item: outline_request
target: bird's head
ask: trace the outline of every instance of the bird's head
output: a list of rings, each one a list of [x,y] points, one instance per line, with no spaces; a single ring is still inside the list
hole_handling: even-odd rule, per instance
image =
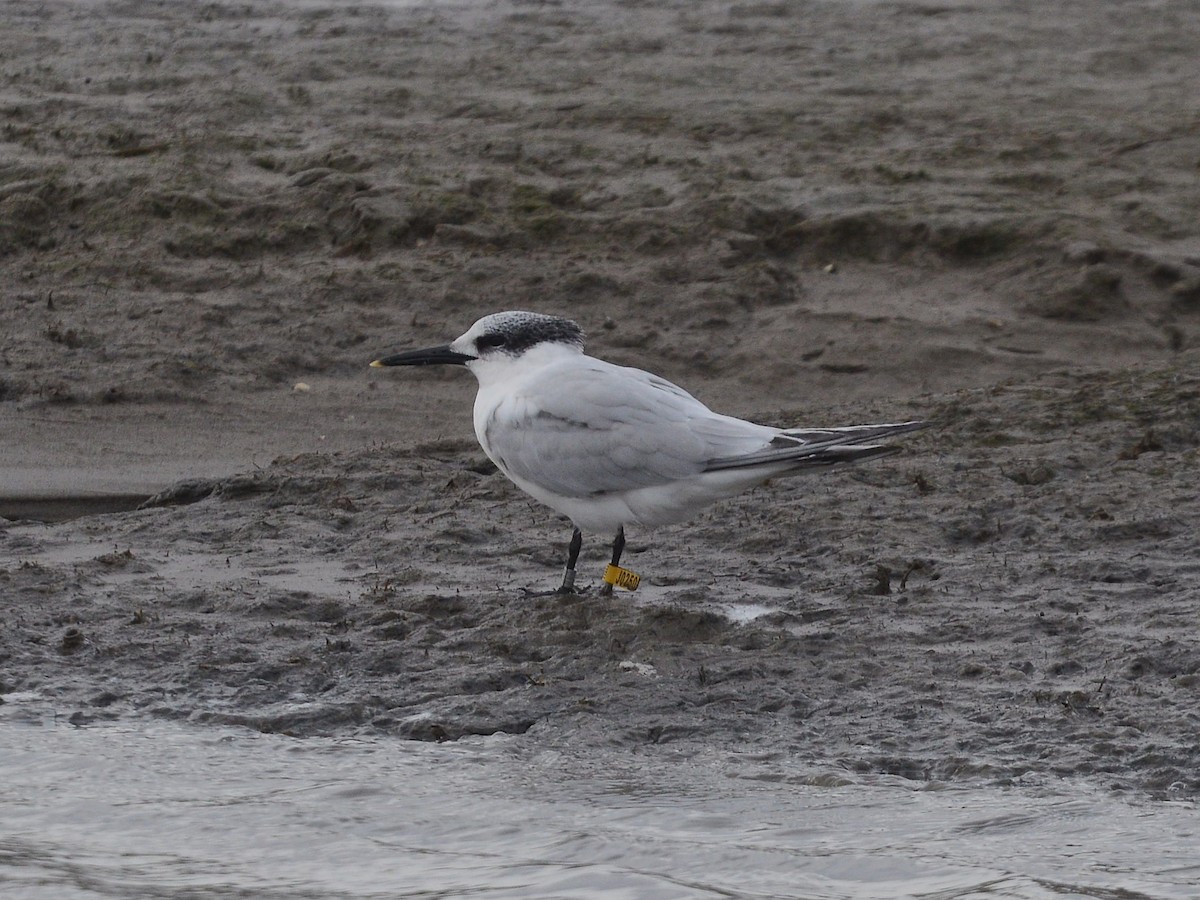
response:
[[[566,318],[524,311],[506,311],[485,316],[474,323],[468,331],[448,344],[386,356],[371,362],[372,367],[443,364],[464,365],[479,377],[485,372],[498,366],[508,366],[532,353],[554,348],[582,352],[585,337],[578,324]]]

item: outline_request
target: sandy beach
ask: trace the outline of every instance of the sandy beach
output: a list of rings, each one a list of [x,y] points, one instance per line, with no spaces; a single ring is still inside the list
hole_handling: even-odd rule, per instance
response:
[[[1200,437],[1200,73],[1194,57],[1200,9],[1181,0],[1148,6],[885,2],[535,2],[342,4],[10,1],[0,11],[0,591],[0,694],[34,692],[76,722],[147,715],[297,734],[390,734],[429,741],[506,731],[552,746],[739,745],[851,772],[996,783],[1078,777],[1140,795],[1177,798],[1200,793],[1200,510],[1196,478]],[[819,426],[922,418],[935,423],[885,461],[764,487],[673,528],[629,531],[628,562],[644,579],[632,596],[530,597],[558,580],[570,525],[508,484],[475,444],[469,413],[476,382],[465,372],[369,370],[381,352],[447,342],[484,313],[526,308],[576,318],[594,355],[664,374],[719,411],[770,424]],[[580,580],[599,582],[608,535],[586,536]]]

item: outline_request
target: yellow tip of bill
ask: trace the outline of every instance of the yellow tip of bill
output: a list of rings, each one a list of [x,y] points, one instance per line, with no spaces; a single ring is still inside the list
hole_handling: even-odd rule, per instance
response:
[[[383,361],[377,359],[369,363],[370,367],[379,368],[384,367]]]

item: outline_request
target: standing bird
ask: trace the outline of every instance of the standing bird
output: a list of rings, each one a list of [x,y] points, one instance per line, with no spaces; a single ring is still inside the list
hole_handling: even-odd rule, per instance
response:
[[[615,571],[625,545],[625,525],[659,525],[683,522],[704,507],[773,478],[889,454],[898,448],[874,443],[879,438],[923,428],[922,422],[823,428],[779,429],[716,413],[675,384],[643,370],[619,366],[584,354],[584,334],[576,323],[563,317],[509,310],[480,318],[468,331],[447,345],[398,353],[375,360],[370,366],[464,365],[480,383],[474,406],[474,430],[484,452],[517,487],[570,519],[574,526],[562,583],[555,593],[572,593],[583,530],[615,532],[611,564]],[[611,581],[601,591],[611,593]]]

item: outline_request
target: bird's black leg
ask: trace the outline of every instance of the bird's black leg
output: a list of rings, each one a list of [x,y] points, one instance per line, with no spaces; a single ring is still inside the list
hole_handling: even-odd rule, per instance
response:
[[[579,528],[574,528],[571,540],[568,549],[568,558],[561,585],[555,593],[566,594],[575,592],[574,584],[576,573],[576,566],[582,543],[582,535]]]
[[[619,566],[621,556],[625,546],[625,538],[623,526],[619,526],[612,545],[613,549],[611,564],[614,566]]]
[[[582,547],[582,534],[579,528],[574,528],[568,548],[568,559],[564,571],[561,585],[554,590],[542,591],[532,591],[527,588],[520,588],[524,595],[532,597],[537,597],[574,594],[580,591],[575,588],[576,564]]]
[[[623,526],[619,526],[612,545],[612,556],[611,563],[614,567],[619,566],[620,559],[625,546],[625,539]],[[605,583],[601,589],[601,594],[607,595],[611,595],[613,591],[613,584]]]

